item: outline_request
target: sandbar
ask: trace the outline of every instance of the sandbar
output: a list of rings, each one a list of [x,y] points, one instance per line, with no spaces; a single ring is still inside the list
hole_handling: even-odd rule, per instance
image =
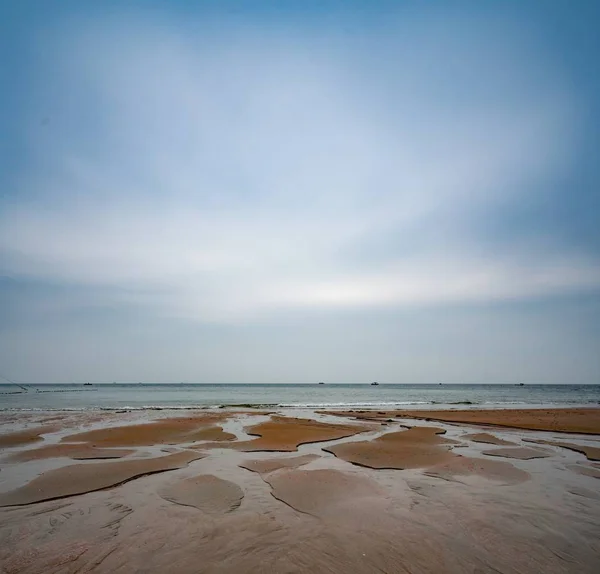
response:
[[[444,429],[432,427],[414,427],[408,430],[389,433],[370,441],[344,443],[323,449],[333,454],[337,457],[357,465],[377,469],[404,469],[429,467],[451,459],[456,456],[450,452],[447,445],[456,444],[456,441],[444,438],[440,435],[446,433]]]
[[[160,444],[174,444],[191,443],[199,441],[226,441],[235,439],[235,435],[226,432],[219,426],[215,424],[226,419],[229,415],[217,413],[194,417],[175,418],[163,419],[149,423],[105,428],[74,434],[63,438],[61,442],[86,442],[96,446],[109,447],[132,446],[150,446]]]
[[[312,471],[294,470],[270,475],[264,479],[271,487],[273,496],[298,511],[315,516],[322,516],[341,511],[352,512],[352,505],[356,505],[359,499],[367,497],[381,497],[383,493],[382,489],[372,480],[364,477],[353,475],[330,469],[321,469]]]
[[[526,442],[542,444],[563,448],[586,455],[587,460],[594,461],[600,461],[600,448],[592,446],[575,444],[561,441],[546,440],[540,439],[522,439]]]
[[[111,459],[117,459],[134,453],[135,451],[131,449],[96,448],[86,444],[80,444],[62,443],[43,446],[38,448],[21,451],[10,456],[8,460],[12,462],[25,462],[50,458],[67,457],[76,460]]]
[[[389,433],[371,441],[345,443],[326,448],[325,450],[346,461],[357,465],[377,469],[402,469],[427,468],[426,474],[440,478],[448,478],[457,475],[475,474],[491,480],[499,480],[506,484],[521,482],[529,478],[529,474],[516,468],[508,462],[486,460],[458,455],[449,450],[449,445],[458,442],[439,436],[446,431],[433,427],[414,427],[408,430]]]
[[[461,456],[457,456],[447,462],[440,464],[428,469],[424,473],[426,475],[447,480],[452,480],[457,476],[463,476],[476,475],[506,485],[511,485],[520,483],[529,480],[531,475],[527,472],[516,467],[509,462]]]
[[[569,469],[574,471],[581,475],[588,476],[598,479],[600,479],[600,470],[592,467],[577,464],[568,465]],[[600,499],[600,495],[598,495]]]
[[[48,471],[18,489],[0,494],[0,506],[9,506],[24,505],[47,500],[52,500],[104,489],[121,484],[142,476],[184,467],[190,462],[205,457],[202,453],[194,451],[184,451],[158,458],[81,464],[72,465]]]
[[[393,416],[401,418],[429,419],[435,421],[463,423],[498,426],[532,430],[589,434],[600,434],[600,408],[578,408],[558,409],[507,409],[424,411],[420,410],[412,411],[394,411]]]
[[[287,458],[278,458],[262,460],[248,460],[239,464],[240,467],[261,474],[266,474],[283,469],[294,469],[309,463],[319,458],[317,455],[310,454]]]
[[[244,496],[243,492],[237,484],[210,474],[206,474],[184,479],[170,484],[159,491],[160,496],[169,501],[180,505],[193,507],[210,514],[219,514],[231,511],[239,507]]]
[[[397,410],[381,412],[363,411],[320,411],[325,414],[365,420],[379,421],[391,418],[400,419],[404,418],[429,420],[433,421],[514,428],[529,430],[575,433],[595,435],[600,434],[600,407],[583,407],[581,408],[524,409],[503,409],[427,410]]]
[[[234,443],[231,447],[245,452],[262,451],[274,451],[289,452],[296,451],[299,445],[345,438],[369,429],[354,425],[331,424],[308,419],[293,418],[280,416],[272,416],[270,420],[247,428],[246,433],[260,437],[253,440]]]
[[[41,441],[43,439],[41,435],[58,431],[60,427],[54,426],[47,426],[43,427],[38,427],[0,435],[0,448],[5,448],[25,445]]]
[[[506,448],[501,448],[483,451],[484,455],[523,460],[529,460],[539,458],[546,458],[552,456],[552,454],[546,450],[537,449],[525,447],[508,447]]]
[[[466,438],[474,442],[487,444],[491,444],[501,446],[512,446],[516,445],[516,443],[505,440],[488,433],[472,433],[470,434],[465,434],[460,438]]]

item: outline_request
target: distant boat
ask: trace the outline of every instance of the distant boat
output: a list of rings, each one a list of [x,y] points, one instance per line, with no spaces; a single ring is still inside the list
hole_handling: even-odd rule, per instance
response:
[[[322,382],[317,383],[320,385],[324,385],[326,383]]]
[[[373,382],[372,381],[371,386],[377,386],[380,384],[377,382]]]
[[[92,386],[92,384],[88,382],[83,384],[85,385],[83,386]]]
[[[524,383],[520,383],[515,386],[524,386]]]

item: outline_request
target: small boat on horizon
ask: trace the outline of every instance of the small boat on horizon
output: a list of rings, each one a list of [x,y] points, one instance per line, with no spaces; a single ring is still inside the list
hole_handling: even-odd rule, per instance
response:
[[[372,381],[371,386],[377,386],[380,384],[377,382],[373,382]]]

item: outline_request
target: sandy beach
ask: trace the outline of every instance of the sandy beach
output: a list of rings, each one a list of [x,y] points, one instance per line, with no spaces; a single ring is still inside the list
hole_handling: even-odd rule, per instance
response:
[[[0,573],[149,572],[264,573],[320,572],[339,573],[499,572],[596,573],[600,559],[600,408],[553,409],[410,411],[321,411],[306,409],[281,409],[276,412],[226,409],[193,411],[184,417],[175,411],[28,414],[0,418]]]

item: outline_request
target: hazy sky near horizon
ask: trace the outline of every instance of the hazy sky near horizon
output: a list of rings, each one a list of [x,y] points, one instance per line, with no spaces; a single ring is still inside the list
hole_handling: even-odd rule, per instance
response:
[[[308,382],[315,381],[600,383],[600,78],[598,74],[600,4],[556,2],[354,2],[28,1],[2,3],[0,14],[0,374],[19,381]]]

